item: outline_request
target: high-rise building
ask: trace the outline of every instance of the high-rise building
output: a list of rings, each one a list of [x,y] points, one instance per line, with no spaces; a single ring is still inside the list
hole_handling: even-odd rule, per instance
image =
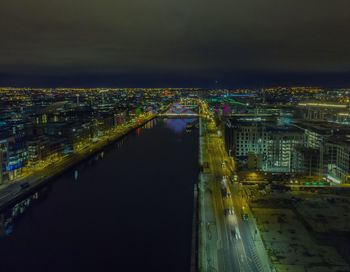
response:
[[[231,150],[230,154],[235,155],[238,160],[243,160],[247,158],[248,153],[261,154],[266,154],[267,150],[266,143],[267,145],[267,138],[266,129],[265,123],[259,122],[239,121],[241,120],[231,119],[226,123],[225,132],[225,137],[226,149]]]
[[[0,176],[0,184],[2,184],[6,182],[7,178],[7,172],[8,154],[8,140],[6,135],[1,135],[3,136],[2,138],[0,133],[0,135]]]
[[[234,119],[230,119],[226,124],[225,129],[225,145],[230,154],[234,155],[236,157],[238,164],[247,164],[248,156],[249,153],[251,158],[253,153],[258,159],[259,163],[257,164],[262,170],[274,172],[292,172],[292,153],[295,146],[300,145],[303,141],[303,137],[302,130],[291,126],[278,126],[276,122],[247,121]]]
[[[263,170],[273,172],[293,172],[292,166],[293,152],[295,147],[303,143],[303,134],[301,130],[295,127],[289,126],[271,126],[266,128],[267,140],[266,147],[267,145],[267,150],[263,166]]]

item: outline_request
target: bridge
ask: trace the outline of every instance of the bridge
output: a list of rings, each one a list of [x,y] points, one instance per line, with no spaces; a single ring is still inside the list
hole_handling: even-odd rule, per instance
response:
[[[159,116],[168,117],[198,117],[199,115],[198,111],[199,113],[198,99],[183,99],[178,102],[171,104],[167,110],[163,113],[159,114]]]

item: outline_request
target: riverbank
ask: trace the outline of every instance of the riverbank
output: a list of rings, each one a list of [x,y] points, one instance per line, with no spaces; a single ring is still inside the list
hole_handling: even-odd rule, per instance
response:
[[[198,270],[198,264],[197,266],[198,260],[198,218],[199,220],[198,213],[198,193],[197,182],[194,186],[194,192],[193,211],[192,231],[192,235],[191,262],[191,272],[197,272]]]
[[[117,130],[111,135],[105,137],[96,143],[76,153],[71,154],[58,162],[48,166],[43,169],[16,181],[10,183],[6,186],[0,189],[0,211],[2,211],[15,203],[24,197],[32,193],[39,188],[43,186],[48,182],[59,176],[76,165],[89,158],[102,150],[102,149],[125,136],[131,132],[157,117],[156,115],[149,115],[141,120],[137,120],[134,124],[128,125],[121,130]],[[23,183],[27,184],[25,189],[21,187]]]
[[[197,222],[198,247],[197,254],[197,268],[199,272],[203,271],[214,270],[217,268],[217,260],[214,254],[210,254],[216,251],[216,246],[210,241],[216,238],[216,229],[212,230],[209,222],[215,222],[215,218],[212,203],[211,195],[209,192],[208,188],[211,177],[208,158],[208,152],[206,138],[206,134],[207,132],[203,123],[205,122],[201,117],[199,120],[199,162],[201,170],[198,182],[198,204],[197,211],[198,215]]]

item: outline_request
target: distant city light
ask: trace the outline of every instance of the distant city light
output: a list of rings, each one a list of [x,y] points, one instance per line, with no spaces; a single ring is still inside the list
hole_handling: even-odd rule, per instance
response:
[[[301,106],[305,106],[318,107],[326,107],[341,108],[345,108],[349,107],[346,105],[336,104],[320,103],[300,103],[297,105]]]

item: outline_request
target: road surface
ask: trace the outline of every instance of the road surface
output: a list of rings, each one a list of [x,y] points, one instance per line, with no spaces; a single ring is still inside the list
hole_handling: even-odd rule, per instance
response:
[[[249,272],[262,271],[266,272],[271,271],[269,261],[256,227],[256,225],[247,205],[241,195],[241,189],[239,183],[232,183],[233,177],[234,167],[225,150],[221,137],[219,137],[213,119],[200,118],[200,151],[201,163],[207,163],[207,167],[201,175],[199,187],[200,189],[199,200],[200,228],[199,235],[200,239],[199,250],[199,265],[200,271],[245,271]],[[248,220],[242,220],[242,213],[248,214]]]

